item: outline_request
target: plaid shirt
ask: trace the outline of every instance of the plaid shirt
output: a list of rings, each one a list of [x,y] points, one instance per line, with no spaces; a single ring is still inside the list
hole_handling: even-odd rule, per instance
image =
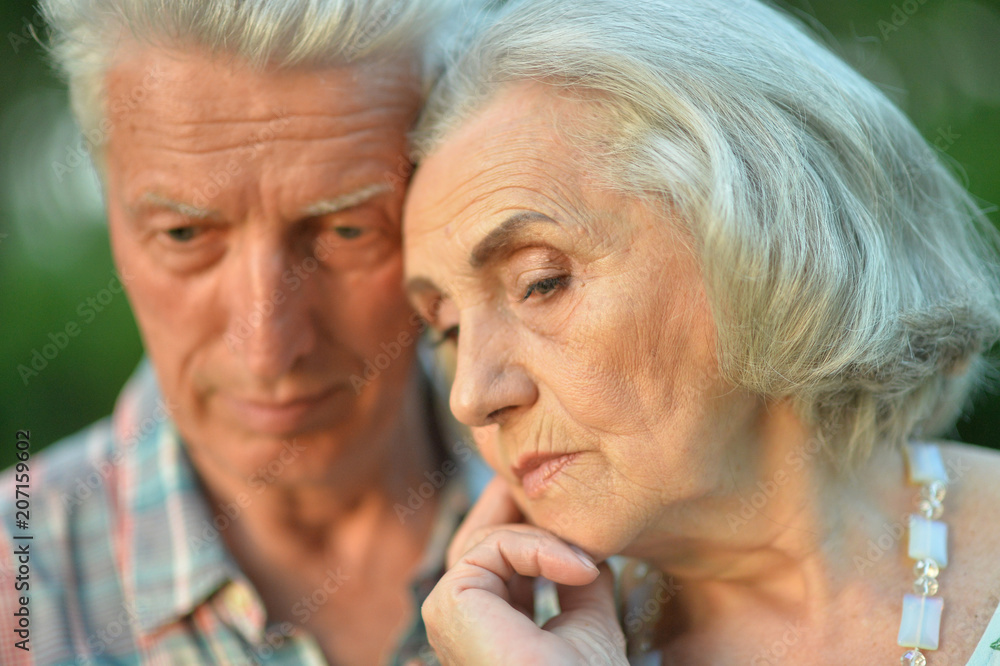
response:
[[[169,418],[148,363],[144,363],[123,391],[112,416],[54,446],[30,461],[30,520],[28,530],[16,528],[14,469],[0,476],[0,665],[17,666],[24,664],[327,664],[315,638],[289,622],[268,626],[262,601],[227,549],[219,532],[227,525],[211,511],[174,425]],[[415,622],[397,644],[391,663],[401,665],[436,663],[425,637],[418,608],[442,572],[446,544],[487,473],[475,456],[443,485],[437,518],[420,573],[412,586]],[[16,547],[28,543],[30,652],[15,648],[18,601]],[[317,606],[325,602],[326,585],[311,597]],[[335,591],[340,573],[331,569],[328,581]],[[14,540],[11,536],[30,534],[31,540]]]

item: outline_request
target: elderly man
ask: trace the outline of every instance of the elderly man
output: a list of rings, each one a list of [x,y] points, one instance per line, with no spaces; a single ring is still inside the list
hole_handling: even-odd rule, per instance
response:
[[[56,57],[68,76],[73,105],[102,177],[115,262],[132,304],[149,358],[121,395],[113,416],[30,461],[30,522],[16,522],[14,469],[3,478],[0,565],[16,574],[19,548],[30,551],[23,589],[8,575],[0,600],[0,663],[28,663],[414,663],[428,654],[417,609],[441,569],[441,552],[466,503],[468,448],[441,433],[426,374],[414,369],[419,325],[401,289],[400,214],[408,171],[406,135],[421,105],[428,36],[450,7],[443,0],[245,0],[45,0]]]

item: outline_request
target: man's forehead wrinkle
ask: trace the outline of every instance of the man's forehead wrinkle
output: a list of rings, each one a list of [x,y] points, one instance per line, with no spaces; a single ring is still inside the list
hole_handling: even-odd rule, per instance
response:
[[[354,128],[350,131],[343,129],[324,133],[291,131],[291,127],[278,126],[266,136],[257,136],[258,132],[202,132],[183,135],[163,133],[162,128],[136,129],[128,138],[129,143],[139,148],[180,155],[200,155],[223,154],[230,151],[251,151],[255,155],[264,150],[291,143],[301,146],[303,150],[292,153],[296,164],[307,164],[311,161],[318,162],[341,160],[348,149],[355,160],[370,160],[379,159],[384,162],[383,171],[387,168],[396,169],[395,154],[387,154],[383,145],[367,140],[379,134],[379,127]]]
[[[356,84],[360,81],[375,89],[398,87],[412,90],[415,95],[419,95],[421,84],[418,67],[408,58],[363,60],[340,64],[292,66],[270,65],[262,68],[252,65],[238,55],[231,55],[192,45],[175,48],[163,45],[146,44],[127,49],[120,45],[107,75],[116,79],[142,79],[151,75],[158,81],[168,84],[204,82],[208,85],[220,83],[230,88],[252,91],[259,82],[278,91],[296,89],[303,80],[309,80],[312,88],[321,91],[341,88],[348,84]]]
[[[276,138],[260,143],[241,141],[227,142],[220,145],[203,145],[199,142],[178,146],[171,146],[153,142],[151,146],[156,152],[166,154],[170,153],[183,156],[206,156],[241,150],[252,149],[254,153],[259,153],[263,150],[263,146],[276,146],[289,143],[302,144],[313,147],[323,139],[291,138],[274,137]],[[315,163],[321,163],[335,160],[337,155],[322,156],[317,153]],[[302,166],[311,163],[303,159],[311,155],[303,155],[301,159],[295,162],[295,166]],[[330,137],[324,140],[346,140],[350,137]],[[372,159],[375,155],[361,155],[360,159]]]
[[[143,86],[143,70],[141,66],[109,72],[107,103],[113,122],[131,125],[136,124],[175,125],[179,130],[185,126],[211,128],[213,124],[224,124],[236,127],[286,120],[293,124],[300,120],[306,125],[324,125],[323,120],[328,119],[331,127],[351,126],[355,124],[384,125],[389,118],[401,125],[401,132],[408,128],[419,106],[419,93],[411,93],[407,87],[382,77],[359,77],[345,78],[317,88],[315,75],[323,71],[307,72],[305,76],[289,73],[273,79],[250,73],[242,80],[234,71],[222,85],[199,85],[197,73],[188,78],[178,76],[173,66],[158,66],[158,71],[166,71],[149,86]],[[138,104],[131,99],[139,88],[145,93]],[[217,63],[207,60],[199,64],[203,67],[216,67]]]
[[[179,102],[169,91],[164,100],[166,104],[148,109],[150,122],[161,122],[165,120],[178,124],[199,124],[249,122],[265,123],[283,119],[306,119],[312,121],[316,119],[327,119],[331,122],[341,122],[355,119],[365,121],[373,117],[377,118],[410,115],[411,106],[394,96],[379,104],[353,104],[348,96],[340,96],[336,99],[294,100],[294,104],[287,99],[270,98],[256,109],[249,105],[239,105],[228,102],[224,105],[207,105],[200,98],[192,103]]]
[[[136,132],[154,132],[181,138],[206,133],[215,136],[219,127],[244,128],[253,129],[259,127],[261,131],[270,129],[276,134],[295,136],[315,135],[324,133],[341,134],[349,132],[385,130],[386,124],[400,119],[398,113],[390,109],[369,109],[340,113],[306,113],[283,110],[260,117],[248,118],[237,115],[221,114],[217,117],[193,114],[183,117],[164,113],[134,114],[129,120],[129,128]],[[400,125],[400,133],[405,132],[405,126]]]

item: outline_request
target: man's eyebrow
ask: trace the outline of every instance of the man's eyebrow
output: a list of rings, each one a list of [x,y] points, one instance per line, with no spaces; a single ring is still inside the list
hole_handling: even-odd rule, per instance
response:
[[[376,183],[365,186],[355,191],[329,199],[318,201],[306,207],[300,214],[304,217],[315,217],[340,212],[351,208],[367,201],[385,192],[389,191],[390,187],[386,184],[380,184]],[[140,198],[141,202],[171,210],[183,216],[198,219],[208,219],[220,216],[217,211],[173,200],[152,192],[145,194]]]
[[[355,191],[329,199],[316,202],[305,208],[302,212],[303,217],[316,217],[340,212],[354,207],[390,190],[389,185],[384,183],[375,183],[363,187]]]
[[[469,263],[475,269],[481,268],[502,258],[518,248],[512,244],[523,232],[525,228],[541,222],[559,225],[555,220],[541,213],[529,211],[517,213],[509,217],[489,232],[475,247],[471,253]]]
[[[206,219],[217,217],[218,213],[212,210],[173,200],[158,194],[151,192],[143,194],[140,200],[143,203],[171,210],[183,216],[198,219]]]

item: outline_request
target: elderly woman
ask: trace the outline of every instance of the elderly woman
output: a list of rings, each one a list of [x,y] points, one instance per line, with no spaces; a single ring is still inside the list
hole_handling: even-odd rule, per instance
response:
[[[434,645],[446,663],[477,664],[876,664],[992,664],[998,655],[1000,457],[988,450],[933,440],[950,427],[982,372],[981,354],[1000,329],[997,280],[987,221],[897,107],[790,19],[754,1],[532,0],[512,3],[465,41],[426,109],[417,137],[422,159],[407,204],[408,286],[415,304],[458,354],[451,408],[470,427],[497,477],[455,539],[453,566],[423,607]],[[531,581],[537,577],[557,582],[561,613],[540,627],[531,618]],[[643,561],[618,572],[618,609],[604,559],[618,553]]]

